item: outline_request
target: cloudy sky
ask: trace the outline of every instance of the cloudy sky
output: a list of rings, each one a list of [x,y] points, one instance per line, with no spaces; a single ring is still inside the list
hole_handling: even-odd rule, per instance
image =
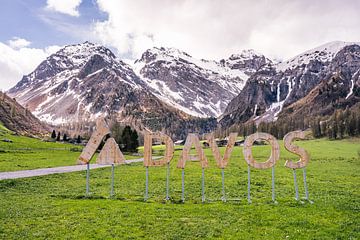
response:
[[[122,59],[137,59],[145,49],[155,46],[176,47],[198,58],[221,59],[245,49],[253,49],[270,57],[285,60],[304,51],[334,40],[360,42],[360,0],[323,0],[319,1],[307,0],[145,0],[2,0],[0,10],[0,89],[5,90],[12,86],[21,79],[22,75],[30,73],[41,61],[64,45],[90,41],[102,44],[112,49]]]

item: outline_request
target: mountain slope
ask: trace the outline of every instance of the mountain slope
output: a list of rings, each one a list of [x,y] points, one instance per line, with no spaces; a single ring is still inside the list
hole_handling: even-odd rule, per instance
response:
[[[0,122],[7,128],[19,134],[23,135],[32,136],[36,136],[48,134],[50,130],[48,126],[41,122],[34,116],[32,115],[30,111],[23,107],[13,99],[9,97],[4,93],[0,92]]]
[[[131,67],[115,57],[109,49],[90,43],[86,42],[82,44],[67,46],[49,57],[36,68],[33,72],[26,76],[13,88],[8,93],[24,105],[28,105],[30,110],[42,120],[57,124],[65,124],[77,122],[83,123],[92,121],[101,116],[108,116],[133,125],[140,129],[148,128],[152,130],[165,130],[171,135],[182,136],[188,132],[196,130],[202,133],[202,128],[198,127],[203,121],[192,117],[161,101],[149,91],[146,85],[134,72]],[[209,124],[209,128],[215,124]]]
[[[152,48],[143,53],[141,58],[135,61],[134,67],[135,71],[141,78],[152,92],[160,99],[193,116],[206,117],[210,116],[217,117],[222,113],[229,102],[233,98],[240,92],[249,77],[260,67],[264,64],[270,61],[263,56],[251,50],[244,51],[238,55],[233,55],[228,59],[219,62],[193,58],[193,57],[186,53],[172,48]]]
[[[271,64],[267,65],[251,76],[244,88],[239,95],[232,100],[219,120],[222,126],[229,126],[250,120],[254,120],[258,123],[263,122],[275,121],[281,115],[282,111],[292,104],[307,96],[312,90],[318,87],[322,82],[327,80],[336,75],[340,75],[342,80],[337,87],[339,89],[326,95],[327,97],[320,98],[316,101],[323,101],[325,105],[332,102],[332,97],[336,96],[341,89],[342,93],[339,97],[350,105],[354,104],[350,100],[354,98],[358,101],[356,94],[352,94],[358,89],[359,83],[357,79],[357,72],[360,67],[359,59],[360,53],[358,44],[339,42],[332,42],[301,54],[286,62],[275,65]],[[307,108],[322,108],[318,105],[307,106]],[[320,113],[319,109],[314,112]]]

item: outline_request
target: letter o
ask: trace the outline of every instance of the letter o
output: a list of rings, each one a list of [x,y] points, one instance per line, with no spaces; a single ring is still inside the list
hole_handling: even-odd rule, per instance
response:
[[[273,167],[277,161],[278,161],[280,156],[280,152],[279,145],[276,138],[270,134],[266,133],[258,132],[247,137],[244,143],[243,153],[244,155],[245,161],[251,166],[258,169],[265,169]],[[265,162],[258,162],[253,158],[252,151],[252,147],[254,142],[259,139],[264,140],[270,143],[272,149],[271,150],[271,154],[267,161]]]

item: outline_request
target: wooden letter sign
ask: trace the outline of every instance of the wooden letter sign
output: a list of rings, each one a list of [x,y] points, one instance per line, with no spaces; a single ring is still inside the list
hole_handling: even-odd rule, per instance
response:
[[[275,137],[267,133],[265,133],[257,132],[247,137],[244,144],[243,152],[245,159],[246,162],[251,166],[258,169],[265,169],[270,168],[275,165],[275,163],[279,160],[280,154],[279,145]],[[270,144],[272,148],[270,158],[265,162],[258,163],[253,157],[251,148],[252,148],[253,143],[259,139],[264,140],[270,143]]]
[[[89,162],[92,157],[95,153],[104,137],[109,134],[110,134],[110,131],[108,126],[103,118],[97,119],[96,130],[92,135],[88,143],[82,152],[78,159],[78,164],[85,164]]]
[[[202,168],[204,168],[208,167],[208,162],[200,143],[198,136],[195,134],[191,133],[187,136],[186,140],[182,153],[181,153],[177,167],[180,168],[184,169],[185,167],[186,161],[189,161],[190,159],[190,154],[191,148],[194,144],[195,148],[195,150],[200,160],[200,161]]]
[[[221,157],[219,149],[215,141],[213,133],[211,133],[206,137],[213,154],[219,168],[224,168],[228,165],[230,157],[234,147],[237,136],[237,133],[230,133],[230,134],[227,145],[225,151],[224,155],[225,156]]]
[[[101,164],[125,164],[125,159],[122,153],[119,148],[119,147],[114,138],[108,138],[106,142],[99,155],[97,159],[96,163]]]
[[[161,166],[166,164],[170,162],[173,157],[174,151],[174,144],[171,138],[168,136],[164,134],[160,133],[146,133],[144,137],[144,165],[145,167],[154,166]],[[159,160],[154,161],[153,159],[152,161],[152,141],[153,139],[157,139],[165,143],[165,152],[164,157]]]
[[[295,139],[304,139],[305,137],[305,132],[303,131],[294,131],[289,133],[284,136],[284,145],[286,149],[287,150],[299,156],[301,156],[300,157],[299,161],[295,162],[288,160],[286,161],[285,166],[292,169],[303,168],[308,164],[310,157],[307,151],[301,147],[297,146],[292,143]]]

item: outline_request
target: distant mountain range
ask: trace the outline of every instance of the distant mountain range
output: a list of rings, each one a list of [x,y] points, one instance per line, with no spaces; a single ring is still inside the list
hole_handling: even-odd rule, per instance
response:
[[[273,121],[285,114],[331,114],[336,107],[350,107],[358,102],[360,97],[360,46],[356,43],[332,42],[308,51],[282,63],[278,63],[250,49],[218,61],[197,59],[182,51],[172,48],[152,48],[144,52],[140,59],[129,65],[119,59],[108,49],[102,46],[86,42],[81,44],[67,46],[47,58],[31,73],[23,77],[17,85],[8,91],[9,95],[15,98],[41,120],[54,124],[92,121],[101,116],[115,117],[120,121],[130,123],[141,129],[162,130],[176,138],[182,137],[189,131],[205,132],[215,128],[218,122],[224,128],[247,121]]]
[[[294,117],[315,116],[331,115],[335,109],[339,108],[344,109],[352,106],[360,102],[360,45],[357,43],[335,42],[331,42],[301,54],[285,62],[277,64],[268,64],[263,66],[254,74],[249,79],[239,95],[230,102],[223,114],[219,119],[220,124],[225,127],[235,124],[253,120],[258,123],[263,121],[267,122],[276,120],[280,117],[285,117],[290,115]]]

